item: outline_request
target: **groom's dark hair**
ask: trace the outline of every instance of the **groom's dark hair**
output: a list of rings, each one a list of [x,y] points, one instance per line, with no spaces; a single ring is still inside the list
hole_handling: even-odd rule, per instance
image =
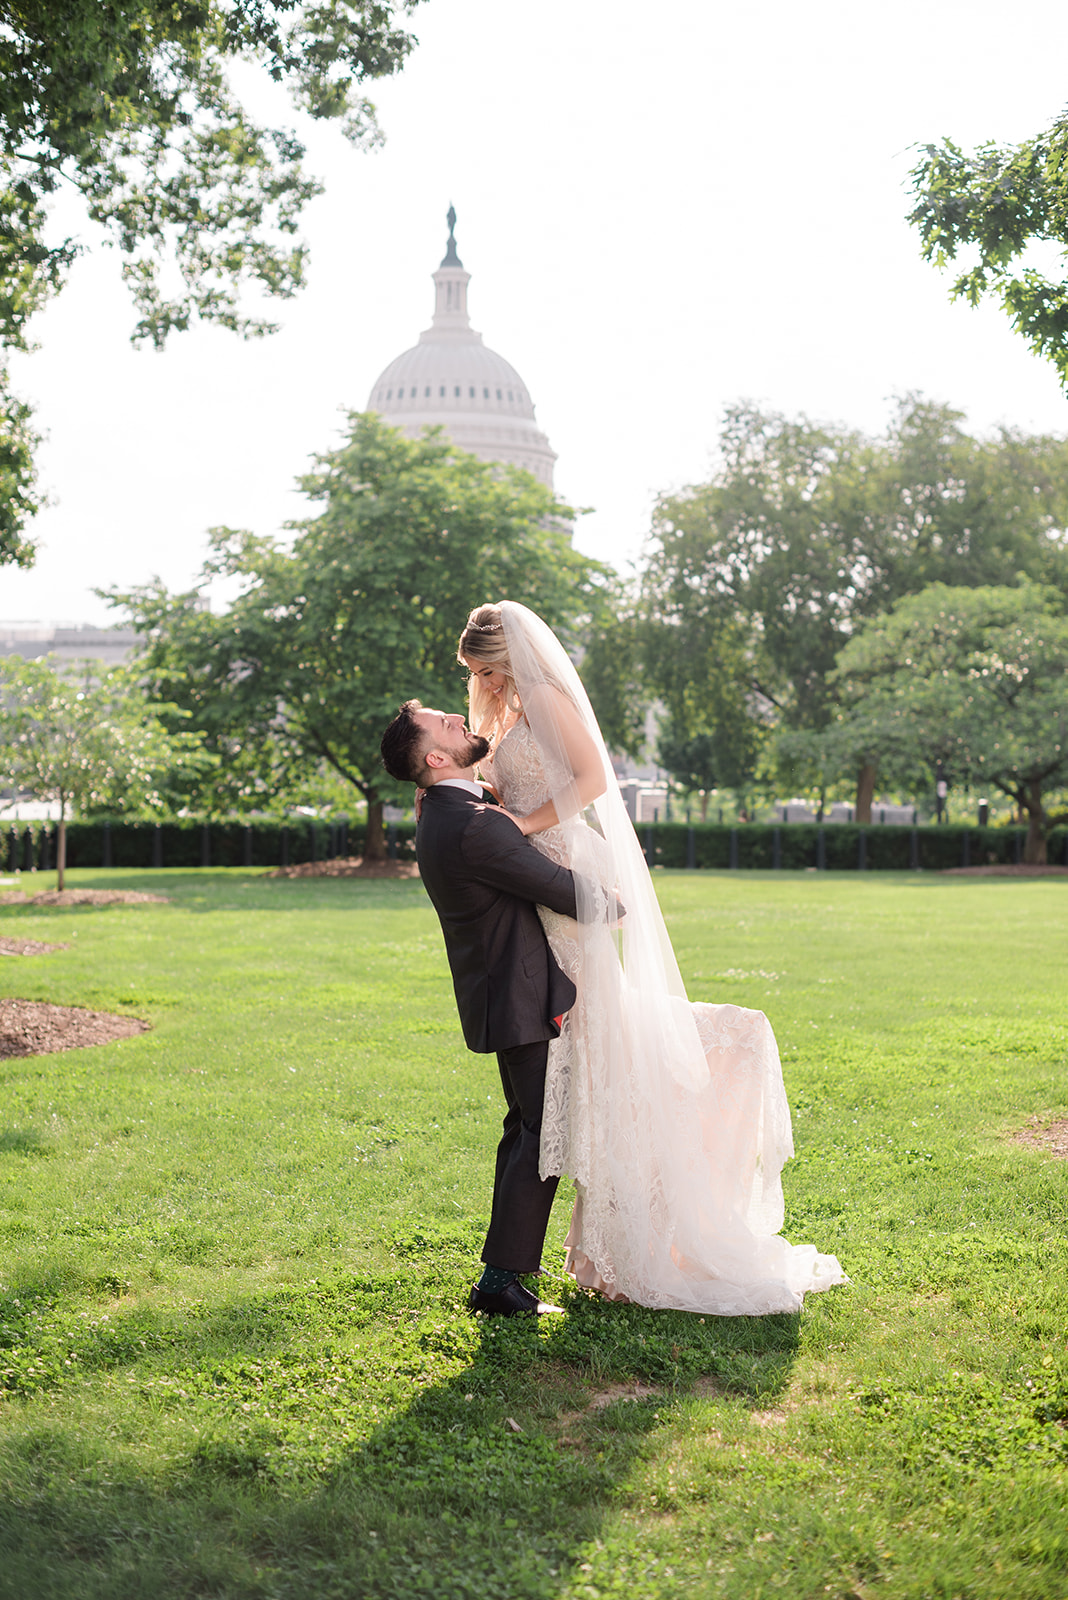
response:
[[[404,703],[383,734],[380,748],[383,765],[390,776],[401,782],[408,781],[421,786],[425,773],[424,757],[430,741],[428,734],[415,719],[415,713],[423,709],[421,702],[416,698]]]

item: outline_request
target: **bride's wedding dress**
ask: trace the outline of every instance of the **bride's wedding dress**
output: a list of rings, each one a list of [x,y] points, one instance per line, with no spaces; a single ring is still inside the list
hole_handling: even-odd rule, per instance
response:
[[[722,1315],[742,1315],[797,1310],[805,1293],[847,1281],[836,1258],[780,1237],[784,1208],[780,1171],[793,1152],[790,1117],[774,1035],[764,1014],[729,1004],[691,1003],[686,999],[651,886],[644,888],[632,861],[621,872],[619,856],[639,848],[623,811],[628,840],[616,838],[621,801],[613,781],[614,795],[560,824],[530,836],[535,847],[573,869],[588,891],[601,896],[604,915],[578,923],[545,908],[539,910],[554,957],[576,985],[579,998],[550,1047],[541,1142],[541,1175],[568,1174],[578,1186],[567,1264],[579,1282],[640,1304]],[[492,779],[506,808],[526,816],[551,798],[563,816],[567,776],[551,752],[551,730],[521,719],[506,732],[492,755]],[[511,655],[516,658],[515,624],[534,616],[507,602],[501,610],[512,613]],[[620,892],[626,912],[618,932],[611,927],[612,894]],[[564,669],[554,660],[554,683]]]

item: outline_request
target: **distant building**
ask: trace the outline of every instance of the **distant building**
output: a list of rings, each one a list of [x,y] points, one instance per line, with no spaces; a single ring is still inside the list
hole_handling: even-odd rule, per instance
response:
[[[92,659],[101,660],[109,667],[120,665],[128,658],[138,640],[138,635],[133,628],[105,628],[87,624],[58,624],[39,622],[0,622],[0,655],[19,655],[26,659],[34,659],[51,654],[63,660]]]
[[[447,215],[449,229],[446,254],[434,275],[436,302],[431,327],[420,333],[418,343],[393,360],[374,383],[366,407],[415,438],[427,427],[440,425],[456,446],[485,460],[505,462],[524,468],[551,489],[556,455],[537,425],[534,406],[524,381],[512,365],[484,344],[482,335],[471,327],[467,307],[467,287],[470,277],[457,253],[454,233],[456,214],[451,206]]]

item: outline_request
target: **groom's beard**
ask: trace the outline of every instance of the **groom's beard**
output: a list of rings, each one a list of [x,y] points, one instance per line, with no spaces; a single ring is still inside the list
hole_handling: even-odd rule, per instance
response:
[[[439,747],[444,751],[459,769],[464,770],[472,769],[489,755],[491,747],[489,740],[481,735],[470,735],[463,745],[454,747],[443,746]]]

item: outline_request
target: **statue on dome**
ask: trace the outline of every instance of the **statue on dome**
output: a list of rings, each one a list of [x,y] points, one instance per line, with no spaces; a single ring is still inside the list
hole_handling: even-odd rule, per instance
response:
[[[441,263],[441,267],[450,266],[462,266],[462,262],[458,256],[454,232],[456,220],[456,214],[454,206],[450,203],[447,215],[449,231],[446,254]]]

